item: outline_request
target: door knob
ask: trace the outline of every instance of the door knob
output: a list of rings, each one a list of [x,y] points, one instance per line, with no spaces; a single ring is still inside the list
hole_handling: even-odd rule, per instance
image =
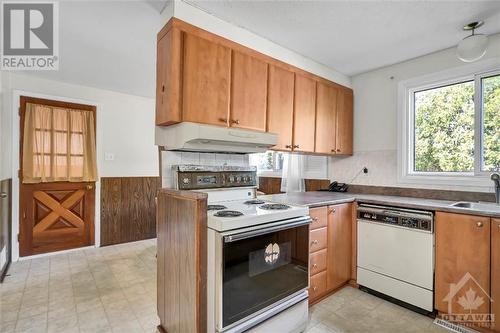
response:
[[[478,221],[476,224],[477,227],[483,227],[483,222]]]
[[[0,198],[6,198],[8,196],[6,192],[0,192]]]
[[[92,190],[93,189],[93,185],[88,185],[86,186],[87,190]]]

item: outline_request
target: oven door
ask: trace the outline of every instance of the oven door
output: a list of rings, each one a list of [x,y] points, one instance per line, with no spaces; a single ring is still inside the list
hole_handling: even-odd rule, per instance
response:
[[[224,234],[222,238],[222,256],[221,260],[222,272],[222,284],[219,308],[220,313],[218,326],[219,330],[223,331],[267,310],[284,301],[290,296],[302,291],[308,287],[308,269],[309,229],[310,217],[303,217],[286,221],[282,221],[255,229],[247,229],[243,232],[232,234]]]

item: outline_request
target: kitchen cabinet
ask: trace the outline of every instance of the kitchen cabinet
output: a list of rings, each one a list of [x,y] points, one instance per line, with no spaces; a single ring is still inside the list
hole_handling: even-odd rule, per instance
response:
[[[328,206],[328,214],[327,265],[327,289],[332,290],[336,289],[348,282],[351,277],[352,222],[352,204],[343,204]]]
[[[451,311],[458,313],[489,313],[490,305],[486,300],[480,306],[464,309],[457,300],[464,295],[470,289],[483,299],[487,300],[488,295],[483,295],[484,292],[489,293],[490,289],[490,219],[486,217],[440,212],[436,212],[435,221],[436,262],[435,267],[435,308],[442,313],[449,313],[449,300],[451,300]],[[459,290],[454,291],[450,294],[450,284],[455,284],[459,286]]]
[[[294,73],[275,65],[269,65],[268,91],[267,106],[267,132],[275,133],[279,136],[277,145],[272,148],[278,150],[290,151],[292,148],[292,134],[294,91]]]
[[[229,122],[230,126],[235,127],[253,130],[266,131],[267,83],[267,72],[268,66],[266,62],[246,54],[239,52],[233,51],[232,55],[231,86],[231,108]]]
[[[332,85],[328,85],[323,83],[318,83],[317,86],[316,123],[315,142],[315,152],[322,154],[331,154],[336,152],[337,110],[337,99],[338,89]]]
[[[314,303],[331,292],[340,287],[349,281],[351,277],[352,221],[352,203],[343,204],[313,208],[310,209],[310,215],[313,221],[310,226],[310,255],[309,259],[310,271],[310,304]]]
[[[353,153],[353,90],[345,88],[340,88],[337,100],[336,125],[336,131],[335,150],[336,154],[349,155]]]
[[[496,320],[496,324],[493,330],[496,332],[500,332],[500,219],[492,219],[491,222],[491,289],[491,296],[492,300],[491,307],[491,312]]]
[[[231,65],[231,49],[227,47],[197,36],[188,33],[184,33],[183,41],[184,49],[182,81],[183,82],[182,89],[182,120],[192,122],[215,125],[228,125],[229,103],[229,88]]]
[[[316,91],[316,82],[311,78],[296,74],[295,77],[294,102],[293,135],[293,142],[292,147],[294,151],[305,152],[314,152],[315,139]]]

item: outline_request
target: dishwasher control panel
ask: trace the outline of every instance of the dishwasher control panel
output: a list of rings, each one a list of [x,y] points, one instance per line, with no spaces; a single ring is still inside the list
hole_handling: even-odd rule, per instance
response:
[[[412,229],[433,232],[433,212],[390,207],[373,205],[363,205],[363,204],[358,207],[357,215],[358,219],[372,221]]]

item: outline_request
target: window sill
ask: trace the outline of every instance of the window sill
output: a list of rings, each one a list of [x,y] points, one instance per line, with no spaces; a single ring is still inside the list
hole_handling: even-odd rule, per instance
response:
[[[470,186],[478,187],[491,188],[493,185],[488,175],[470,175],[462,174],[458,175],[448,174],[441,175],[417,174],[408,174],[404,175],[398,175],[398,183],[402,185],[428,185],[455,186],[459,187]]]
[[[282,172],[280,171],[260,171],[262,172],[258,172],[257,175],[259,177],[280,178],[282,177]]]

